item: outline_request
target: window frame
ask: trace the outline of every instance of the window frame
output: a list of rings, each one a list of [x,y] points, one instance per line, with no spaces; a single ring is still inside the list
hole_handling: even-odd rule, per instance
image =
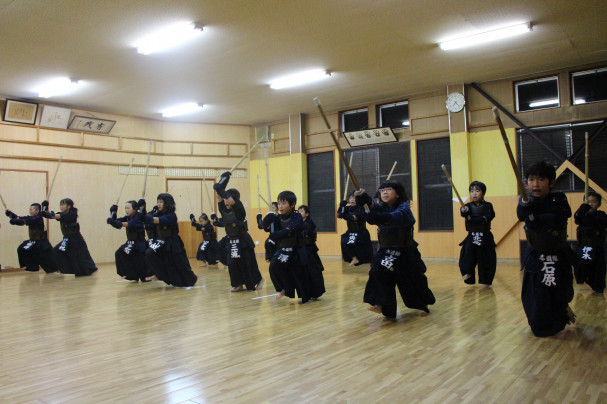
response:
[[[410,117],[409,110],[409,100],[400,101],[378,105],[377,106],[377,123],[378,127],[384,127],[384,124],[382,114],[382,110],[386,108],[399,106],[403,105],[407,105],[407,120],[408,124],[394,128],[391,127],[392,130],[405,129],[410,129],[411,127]]]
[[[520,113],[529,112],[547,109],[557,108],[561,107],[559,80],[559,76],[556,75],[544,77],[516,82],[514,82],[514,93],[516,113]],[[520,109],[519,98],[519,86],[550,81],[556,80],[557,98],[558,102],[556,106],[549,104],[550,106],[534,108],[523,110]]]
[[[369,108],[367,107],[362,107],[364,108],[359,108],[340,112],[340,128],[342,133],[353,131],[369,129]],[[358,113],[362,113],[360,112],[366,112],[367,116],[367,123],[365,128],[359,129],[350,129],[346,128],[345,116],[354,114]]]
[[[579,105],[588,104],[607,101],[607,98],[605,99],[593,101],[586,101],[582,103],[576,103],[575,90],[575,77],[580,76],[594,74],[598,73],[607,72],[607,67],[603,67],[599,68],[591,69],[580,71],[570,73],[571,98],[572,105]]]

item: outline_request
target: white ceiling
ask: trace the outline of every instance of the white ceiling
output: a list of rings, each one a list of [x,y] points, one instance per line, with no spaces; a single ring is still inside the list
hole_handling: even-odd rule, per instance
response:
[[[313,97],[319,97],[327,110],[401,97],[464,82],[490,80],[607,60],[607,0],[338,0],[96,0],[0,0],[0,94],[10,98],[30,99],[45,103],[102,112],[160,119],[159,111],[174,104],[189,101],[204,103],[205,107],[201,112],[171,119],[184,122],[254,124],[283,119],[290,114],[315,112]],[[160,26],[182,20],[197,21],[205,24],[205,31],[197,40],[165,53],[142,56],[131,46],[136,40]],[[499,25],[528,21],[534,24],[533,32],[513,39],[469,50],[444,52],[435,45],[439,40]],[[313,85],[277,91],[266,85],[271,79],[313,67],[323,67],[333,72],[332,77]],[[38,100],[33,90],[39,84],[58,75],[82,80],[86,87],[73,95]]]

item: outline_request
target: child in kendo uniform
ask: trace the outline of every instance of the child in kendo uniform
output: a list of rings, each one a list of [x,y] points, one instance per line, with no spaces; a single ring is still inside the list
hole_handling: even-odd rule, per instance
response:
[[[373,255],[373,250],[369,232],[366,227],[365,212],[363,207],[357,204],[355,196],[352,192],[346,201],[342,201],[337,212],[338,218],[346,220],[347,224],[347,231],[341,235],[341,247],[343,260],[353,266],[371,262]]]
[[[46,273],[58,272],[58,268],[52,257],[52,247],[47,237],[47,232],[45,231],[44,222],[41,210],[41,205],[37,203],[32,203],[29,209],[29,216],[18,216],[9,210],[4,213],[10,218],[10,224],[20,226],[24,225],[28,227],[28,240],[25,240],[17,249],[19,264],[21,268],[32,272],[39,271],[40,265]]]
[[[578,260],[567,243],[567,221],[572,213],[564,192],[551,192],[556,182],[556,172],[554,167],[541,160],[529,167],[525,174],[526,182],[530,192],[529,200],[524,202],[521,196],[517,208],[517,217],[525,223],[525,230],[528,243],[524,254],[522,268],[524,270],[521,296],[524,310],[533,334],[539,337],[544,337],[554,335],[564,329],[566,325],[575,322],[575,315],[569,306],[574,294],[572,266]]]
[[[276,251],[277,246],[275,242],[268,237],[264,243],[265,253],[265,260],[269,263],[273,256]],[[263,230],[268,233],[273,233],[274,229],[273,221],[270,222],[270,225],[264,228],[263,225],[262,215],[259,213],[257,216],[258,229]],[[277,202],[272,202],[270,210],[267,215],[276,215],[278,211],[278,206]]]
[[[269,270],[274,286],[278,293],[276,300],[286,296],[295,299],[295,291],[303,304],[307,303],[311,297],[319,297],[310,295],[310,277],[307,264],[301,254],[301,234],[303,230],[303,221],[301,215],[294,209],[297,199],[293,191],[282,191],[278,196],[278,215],[267,215],[263,223],[264,228],[274,223],[274,230],[269,236],[278,246],[276,251],[270,262]]]
[[[317,237],[316,226],[311,217],[310,208],[306,205],[301,205],[298,209],[303,221],[303,229],[301,235],[301,241],[303,250],[308,268],[310,276],[310,293],[314,300],[316,299],[326,292],[325,288],[323,275],[324,267],[318,253],[319,250],[316,244]]]
[[[486,189],[486,184],[478,181],[473,181],[469,187],[470,198],[471,202],[467,203],[464,208],[460,209],[461,215],[465,220],[465,224],[468,235],[460,244],[462,247],[460,254],[459,262],[460,272],[465,283],[470,284],[475,284],[475,268],[478,264],[478,277],[479,283],[488,286],[492,284],[496,270],[496,255],[494,238],[491,232],[491,221],[495,218],[495,214],[492,204],[484,200]]]
[[[217,258],[224,266],[224,267],[228,267],[229,240],[229,236],[227,234],[218,241]],[[220,218],[213,212],[211,215],[212,224],[215,228],[219,227],[223,228],[224,224],[222,218]]]
[[[219,245],[218,245],[216,232],[208,217],[205,213],[202,213],[199,218],[199,222],[196,222],[194,215],[190,213],[190,219],[193,227],[202,232],[203,240],[198,247],[196,259],[203,262],[201,266],[213,265],[217,265],[217,257]]]
[[[225,190],[230,178],[231,172],[223,172],[220,179],[213,187],[216,192],[221,199],[218,205],[218,209],[221,216],[221,220],[225,228],[228,239],[229,245],[227,260],[231,284],[231,292],[237,292],[246,289],[252,291],[261,289],[263,285],[263,279],[259,270],[254,249],[255,245],[248,231],[248,227],[246,219],[246,211],[240,199],[240,194],[238,190],[234,189]]]
[[[402,184],[396,181],[389,180],[381,184],[379,190],[380,201],[375,201],[363,190],[355,191],[357,205],[362,207],[366,204],[369,208],[369,213],[365,215],[367,222],[378,226],[378,233],[379,249],[373,258],[364,294],[364,302],[370,305],[368,310],[382,314],[389,318],[396,318],[397,304],[395,289],[397,286],[406,307],[423,311],[429,313],[428,305],[435,304],[435,298],[428,286],[428,282],[425,275],[426,267],[417,248],[418,244],[413,240],[413,227],[415,220],[408,204],[408,197]]]
[[[143,217],[143,221],[152,227],[155,238],[149,240],[148,247],[145,254],[147,268],[152,275],[145,280],[159,280],[176,287],[190,287],[196,285],[197,277],[191,269],[184,245],[179,235],[178,220],[176,213],[176,205],[171,193],[160,193],[157,198],[156,210],[151,212]]]
[[[78,209],[74,207],[74,203],[70,198],[65,198],[60,201],[60,213],[48,212],[48,201],[42,202],[43,211],[42,215],[47,218],[51,219],[53,218],[60,222],[60,226],[63,237],[62,241],[53,248],[53,258],[62,274],[73,274],[77,277],[82,276],[90,276],[96,272],[97,268],[91,256],[86,243],[80,231],[80,226],[78,222]]]
[[[575,276],[578,284],[587,283],[595,292],[603,294],[605,288],[606,265],[605,258],[605,244],[607,224],[607,214],[597,209],[601,206],[602,196],[591,190],[588,194],[588,200],[581,205],[574,215],[575,222],[578,226],[577,231],[578,251],[579,260],[575,269]]]
[[[110,216],[107,220],[108,224],[117,229],[126,228],[127,241],[116,250],[115,255],[117,274],[125,280],[146,282],[146,278],[150,276],[146,268],[145,259],[145,254],[147,247],[147,243],[145,237],[144,223],[142,219],[143,215],[139,210],[139,205],[137,201],[132,200],[125,203],[125,216],[117,218],[117,212],[118,206],[113,204],[110,208]]]

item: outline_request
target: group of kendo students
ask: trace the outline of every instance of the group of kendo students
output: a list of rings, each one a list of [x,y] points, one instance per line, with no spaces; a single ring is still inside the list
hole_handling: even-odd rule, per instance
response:
[[[553,336],[576,319],[569,305],[573,297],[573,276],[579,284],[586,283],[598,294],[605,290],[605,242],[607,215],[598,209],[601,204],[601,195],[592,191],[574,215],[577,231],[578,246],[575,252],[567,244],[567,223],[571,210],[564,193],[552,191],[556,180],[556,172],[553,166],[541,161],[527,168],[525,176],[530,195],[527,201],[519,199],[516,217],[525,223],[527,245],[522,262],[524,272],[521,296],[524,310],[533,333],[538,336]],[[370,305],[369,309],[390,318],[396,318],[396,287],[407,307],[428,312],[435,299],[425,275],[426,268],[413,237],[414,218],[409,205],[409,199],[403,185],[396,181],[384,181],[372,198],[362,190],[353,192],[348,200],[340,203],[337,216],[347,221],[347,230],[341,239],[343,259],[352,266],[371,263],[363,300]],[[174,199],[169,193],[160,193],[151,212],[147,212],[145,199],[126,202],[125,216],[117,218],[117,205],[112,205],[107,223],[118,229],[126,228],[127,240],[115,253],[117,273],[128,281],[160,280],[177,287],[192,287],[198,279],[191,268],[179,233]],[[257,227],[269,233],[265,246],[270,275],[278,300],[284,296],[301,298],[303,303],[317,299],[325,292],[322,263],[318,255],[315,226],[307,206],[296,207],[296,195],[290,191],[282,191],[267,216],[257,215]],[[93,275],[97,269],[79,229],[77,210],[72,200],[67,198],[60,201],[60,212],[48,212],[48,201],[30,206],[30,215],[21,217],[7,210],[11,224],[29,226],[29,238],[18,247],[19,265],[29,271],[37,271],[39,265],[47,272],[60,272],[80,276]],[[219,259],[228,269],[233,292],[261,289],[264,283],[255,258],[254,243],[248,232],[245,209],[237,189],[226,189],[231,173],[225,172],[214,186],[219,199],[218,210],[221,217],[211,214],[212,223],[204,213],[198,222],[190,215],[191,224],[204,234],[196,258],[213,266]],[[495,243],[490,228],[495,214],[492,204],[484,199],[487,186],[476,180],[469,185],[470,201],[461,210],[468,234],[462,242],[459,264],[463,282],[474,285],[476,266],[480,284],[491,286],[496,272]],[[53,218],[59,221],[63,237],[61,242],[52,249],[46,235],[42,218]],[[377,226],[379,249],[374,255],[366,222]],[[225,227],[226,235],[219,243],[213,226]]]
[[[600,210],[602,195],[591,191],[574,215],[577,231],[577,246],[574,252],[567,242],[567,222],[572,213],[564,193],[552,191],[556,181],[556,168],[543,161],[539,161],[526,169],[525,176],[530,195],[527,201],[520,198],[517,208],[517,218],[525,224],[527,246],[522,259],[523,280],[521,296],[524,310],[533,333],[540,337],[554,335],[576,320],[569,304],[573,298],[573,277],[578,284],[587,283],[594,292],[601,294],[605,291],[606,264],[605,259],[605,244],[607,224],[607,214]],[[367,196],[361,196],[353,192],[347,201],[342,201],[337,212],[338,217],[347,221],[347,231],[341,236],[342,258],[352,266],[372,263],[363,301],[370,304],[369,310],[381,313],[388,317],[394,317],[396,312],[395,284],[398,288],[406,306],[424,310],[425,305],[434,303],[434,299],[424,276],[425,266],[417,250],[417,244],[412,237],[414,219],[409,208],[406,194],[399,183],[390,181],[381,185],[373,201]],[[496,217],[492,204],[485,200],[486,185],[474,180],[469,187],[470,201],[460,210],[468,234],[461,243],[459,266],[462,279],[466,284],[476,284],[475,269],[478,265],[478,282],[488,287],[492,284],[496,271],[496,246],[491,230],[491,221]],[[366,223],[378,225],[379,251],[374,255]],[[396,203],[391,203],[392,189],[398,196]]]

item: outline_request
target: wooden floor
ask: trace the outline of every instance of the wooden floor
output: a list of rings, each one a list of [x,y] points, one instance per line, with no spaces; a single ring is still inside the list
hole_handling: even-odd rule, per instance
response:
[[[535,338],[530,331],[519,299],[521,275],[515,262],[499,263],[494,288],[464,285],[454,261],[427,260],[429,283],[438,300],[429,315],[405,308],[400,300],[398,321],[389,321],[367,310],[361,299],[369,267],[347,268],[336,258],[324,258],[327,293],[320,301],[301,305],[287,298],[275,302],[271,283],[258,292],[229,293],[229,279],[226,269],[203,269],[192,259],[200,279],[196,287],[184,289],[164,287],[162,283],[133,284],[118,279],[113,264],[101,265],[96,277],[82,278],[40,273],[0,273],[0,403],[9,403],[361,403],[520,403],[607,403],[607,315],[605,295],[594,294],[586,285],[577,286],[573,306],[579,322],[552,338]],[[260,267],[267,280],[267,264],[259,258]]]

